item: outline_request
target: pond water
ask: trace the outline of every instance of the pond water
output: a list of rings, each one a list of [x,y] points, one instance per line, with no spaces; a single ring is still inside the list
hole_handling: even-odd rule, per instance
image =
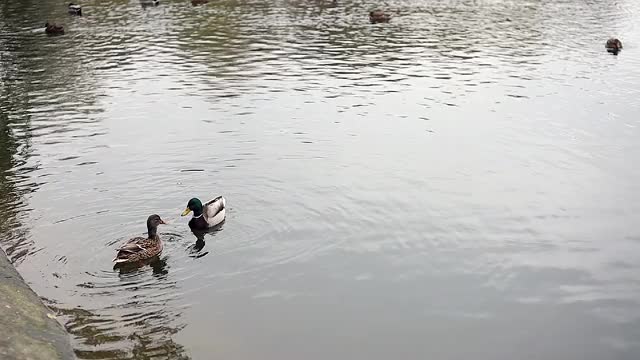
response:
[[[60,316],[80,359],[640,359],[640,133],[640,3],[632,0],[428,1],[317,0],[263,1],[219,0],[195,8],[187,0],[164,0],[155,8],[133,0],[84,0],[82,17],[68,16],[64,1],[4,0],[0,6],[0,244],[25,279]],[[154,212],[173,223],[159,228],[166,247],[159,261],[131,272],[114,271],[111,261],[119,244],[145,231],[145,219]],[[225,225],[199,242],[179,215],[191,197],[207,199],[223,194],[229,207]],[[394,14],[389,24],[369,24],[367,13],[378,6]],[[618,36],[626,47],[617,57],[605,52],[604,43],[611,36]],[[42,25],[49,20],[65,25],[65,36],[46,37]]]

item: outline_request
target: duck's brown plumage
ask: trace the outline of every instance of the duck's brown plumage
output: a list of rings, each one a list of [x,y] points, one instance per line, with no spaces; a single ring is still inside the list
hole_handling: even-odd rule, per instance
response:
[[[160,217],[154,214],[149,217],[147,221],[148,234],[148,238],[140,237],[132,238],[123,246],[117,249],[117,254],[113,261],[117,263],[131,263],[152,258],[160,254],[164,248],[161,240],[157,234],[157,226],[164,223]]]
[[[617,52],[621,50],[622,48],[622,44],[620,40],[616,38],[611,38],[609,39],[608,39],[605,45],[605,48],[610,52]]]

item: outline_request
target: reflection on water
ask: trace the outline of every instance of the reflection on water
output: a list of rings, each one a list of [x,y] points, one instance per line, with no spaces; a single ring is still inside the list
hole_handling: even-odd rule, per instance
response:
[[[22,224],[30,210],[24,199],[27,194],[37,190],[39,184],[29,177],[28,173],[33,170],[35,166],[26,164],[32,152],[29,125],[29,116],[13,106],[21,106],[19,99],[14,98],[8,99],[8,95],[2,94],[3,101],[0,108],[0,221],[0,231],[3,235],[0,240],[7,255],[15,263],[19,263],[24,256],[37,251],[29,238],[29,228]]]
[[[637,124],[639,69],[637,39],[640,7],[635,1],[385,1],[214,1],[195,7],[187,0],[165,0],[155,7],[145,0],[84,1],[82,17],[68,16],[66,6],[53,1],[11,0],[0,3],[0,243],[30,285],[58,311],[81,359],[268,359],[385,358],[512,359],[515,352],[524,358],[601,359],[636,359],[640,353],[640,290],[637,279],[639,257],[640,171],[631,165],[640,159]],[[138,268],[114,272],[111,261],[118,244],[145,231],[145,220],[151,212],[176,221],[160,230],[166,248],[159,260]],[[188,198],[222,195],[229,200],[228,222],[221,228],[205,234],[192,234],[179,214]],[[368,12],[380,7],[394,15],[389,24],[369,24]],[[610,36],[620,37],[626,47],[617,57],[606,53],[604,43]],[[47,20],[65,25],[65,36],[46,37],[42,26]]]
[[[76,337],[76,353],[79,358],[96,359],[143,359],[155,357],[177,359],[188,359],[183,346],[175,343],[171,337],[186,326],[179,321],[181,311],[180,306],[174,303],[175,295],[178,290],[175,281],[171,279],[169,260],[166,256],[151,262],[140,268],[131,267],[118,269],[114,272],[105,271],[87,274],[94,280],[75,285],[83,290],[77,295],[88,298],[83,307],[67,308],[58,302],[47,299],[48,304],[64,318],[65,328]],[[92,298],[111,298],[111,302],[94,308]],[[114,297],[116,291],[126,293]]]

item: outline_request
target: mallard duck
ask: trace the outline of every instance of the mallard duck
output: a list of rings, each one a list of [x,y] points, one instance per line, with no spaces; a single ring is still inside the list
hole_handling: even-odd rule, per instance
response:
[[[47,22],[45,25],[45,32],[50,35],[60,35],[64,34],[64,27],[60,25],[52,24],[51,24]]]
[[[73,15],[77,15],[81,16],[82,14],[82,10],[81,6],[73,3],[70,3],[68,6],[68,13]]]
[[[370,22],[373,23],[384,23],[389,22],[391,17],[390,15],[385,13],[381,10],[372,10],[374,11],[370,11],[369,16]]]
[[[214,199],[207,202],[203,205],[201,201],[197,198],[193,198],[189,200],[187,207],[180,216],[185,216],[193,211],[193,216],[189,222],[189,226],[192,230],[201,231],[214,227],[220,224],[225,220],[226,214],[225,205],[226,201],[223,196],[219,196]]]
[[[605,45],[605,49],[606,48],[608,52],[617,54],[622,48],[622,44],[620,40],[616,38],[611,38],[609,39],[608,39]]]
[[[131,263],[152,258],[160,254],[164,248],[161,240],[157,234],[157,227],[161,224],[166,224],[159,216],[155,214],[148,217],[147,221],[148,237],[136,237],[131,239],[124,245],[117,249],[117,254],[113,261],[118,264],[121,263]]]
[[[191,0],[191,2],[192,6],[196,6],[206,4],[210,1],[207,0]]]

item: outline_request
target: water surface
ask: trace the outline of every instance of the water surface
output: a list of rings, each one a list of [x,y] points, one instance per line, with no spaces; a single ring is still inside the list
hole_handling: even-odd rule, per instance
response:
[[[70,17],[57,1],[4,0],[0,7],[0,244],[29,284],[59,313],[80,359],[628,359],[640,358],[640,183],[638,129],[640,69],[640,5],[634,1],[370,1],[217,1],[195,8],[188,1],[164,0],[159,7],[147,7],[134,0],[85,0],[82,17]],[[132,272],[113,271],[111,261],[118,244],[145,231],[145,218],[154,212],[173,222],[159,230],[166,246],[160,261]],[[226,225],[199,241],[178,216],[191,196],[206,199],[225,194],[229,207]],[[390,24],[369,25],[367,12],[381,6],[395,14]],[[609,36],[619,36],[626,48],[616,57],[606,53],[603,45]],[[46,37],[41,26],[48,20],[65,25],[65,36]]]

